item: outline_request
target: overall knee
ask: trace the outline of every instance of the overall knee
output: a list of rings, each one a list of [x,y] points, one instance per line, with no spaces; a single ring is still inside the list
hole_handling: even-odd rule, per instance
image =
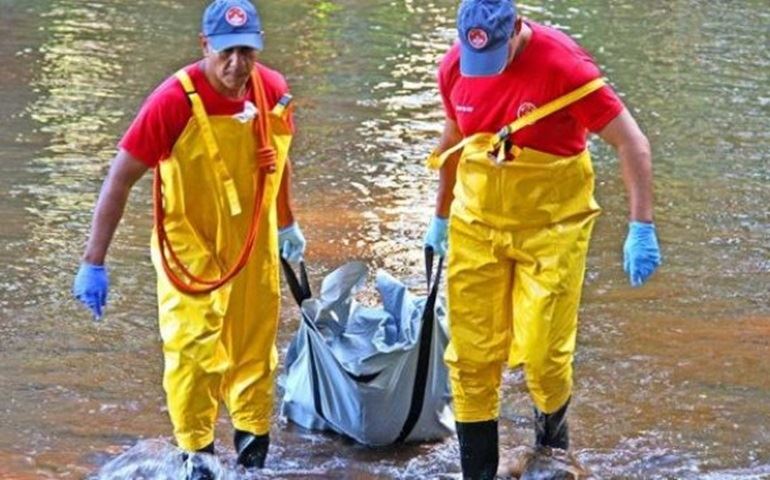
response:
[[[566,400],[571,395],[572,387],[572,368],[571,361],[562,361],[545,360],[535,363],[527,364],[525,368],[527,385],[534,402],[541,411],[548,413],[561,407]]]

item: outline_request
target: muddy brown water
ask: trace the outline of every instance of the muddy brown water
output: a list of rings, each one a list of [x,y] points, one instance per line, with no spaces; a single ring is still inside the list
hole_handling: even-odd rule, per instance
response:
[[[770,49],[770,10],[765,0],[710,1],[536,0],[521,6],[524,15],[565,29],[590,49],[649,135],[654,147],[658,222],[665,265],[645,289],[629,289],[619,262],[627,212],[616,159],[610,150],[593,139],[599,203],[604,206],[591,249],[581,316],[571,431],[576,456],[601,478],[770,478]],[[138,184],[109,256],[112,289],[104,323],[95,325],[69,296],[95,198],[118,139],[146,95],[162,79],[197,56],[195,37],[203,2],[96,0],[0,0],[0,429],[0,478],[82,478],[94,475],[106,463],[142,439],[171,439],[161,382],[161,355],[156,323],[154,280],[147,247],[151,220],[149,177]],[[430,214],[436,181],[422,165],[441,128],[442,114],[434,80],[437,61],[453,39],[454,0],[261,0],[268,38],[264,61],[285,73],[297,99],[298,135],[294,146],[296,211],[310,244],[307,255],[314,280],[346,260],[361,259],[420,286],[421,237]],[[337,437],[303,431],[276,417],[271,477],[312,478],[435,478],[459,472],[455,441],[390,449],[365,449]],[[531,441],[530,407],[519,371],[506,373],[502,414],[501,455]],[[282,351],[297,326],[296,311],[287,301],[279,339]],[[223,415],[218,429],[219,451],[229,454],[231,429]]]

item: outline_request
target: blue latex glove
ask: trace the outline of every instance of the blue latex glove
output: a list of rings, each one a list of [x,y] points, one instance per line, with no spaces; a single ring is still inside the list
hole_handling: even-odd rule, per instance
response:
[[[446,255],[448,248],[448,219],[439,217],[434,215],[431,220],[427,231],[424,238],[424,247],[431,247],[437,255],[442,256]]]
[[[300,260],[304,254],[306,246],[306,241],[297,222],[290,224],[289,226],[279,230],[279,239],[278,237],[280,253],[284,259],[295,262]]]
[[[103,265],[94,265],[87,262],[82,262],[74,281],[73,288],[73,295],[92,312],[95,320],[101,320],[103,313],[103,308],[106,304],[109,282],[107,271]]]
[[[661,263],[661,255],[654,224],[633,221],[629,223],[628,234],[623,248],[624,256],[624,270],[628,274],[631,285],[637,287],[645,283]]]

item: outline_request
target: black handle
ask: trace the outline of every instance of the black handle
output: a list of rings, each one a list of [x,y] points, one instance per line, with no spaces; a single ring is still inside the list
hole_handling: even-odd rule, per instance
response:
[[[435,306],[437,300],[440,283],[444,257],[440,256],[434,280],[433,275],[434,252],[431,247],[425,247],[426,274],[429,292],[425,303],[421,320],[421,329],[418,349],[418,356],[414,382],[412,392],[412,398],[407,416],[395,443],[401,443],[409,436],[418,421],[424,405],[425,393],[427,386],[427,379],[430,367],[430,360],[431,346],[434,336]]]
[[[436,270],[436,277],[434,282],[432,284],[433,276],[433,272],[435,252],[431,246],[426,246],[424,250],[425,267],[427,288],[429,292],[436,290],[439,283],[444,260],[444,256],[439,256],[439,261]]]
[[[309,285],[307,270],[304,260],[299,261],[300,273],[300,278],[298,278],[290,263],[285,258],[281,257],[280,259],[286,279],[293,297],[298,306],[302,306],[303,301],[312,297],[312,292]]]
[[[425,265],[426,279],[428,291],[430,291],[431,287],[432,272],[433,268],[434,253],[434,249],[430,246],[426,246],[424,250],[424,257]]]

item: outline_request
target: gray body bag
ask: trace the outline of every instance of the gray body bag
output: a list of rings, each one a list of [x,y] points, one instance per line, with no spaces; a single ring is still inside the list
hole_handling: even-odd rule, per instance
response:
[[[401,442],[438,440],[454,433],[454,420],[451,411],[447,369],[442,359],[449,339],[444,322],[445,308],[437,302],[443,258],[439,260],[436,277],[431,285],[432,254],[425,252],[429,291],[427,298],[412,295],[403,284],[381,270],[376,276],[376,287],[382,301],[382,308],[366,307],[352,298],[366,280],[367,267],[361,262],[347,263],[324,278],[319,297],[312,299],[304,263],[300,263],[301,279],[297,278],[289,264],[283,261],[286,279],[301,311],[299,328],[288,349],[281,414],[306,429],[335,431],[365,445],[378,446]]]

